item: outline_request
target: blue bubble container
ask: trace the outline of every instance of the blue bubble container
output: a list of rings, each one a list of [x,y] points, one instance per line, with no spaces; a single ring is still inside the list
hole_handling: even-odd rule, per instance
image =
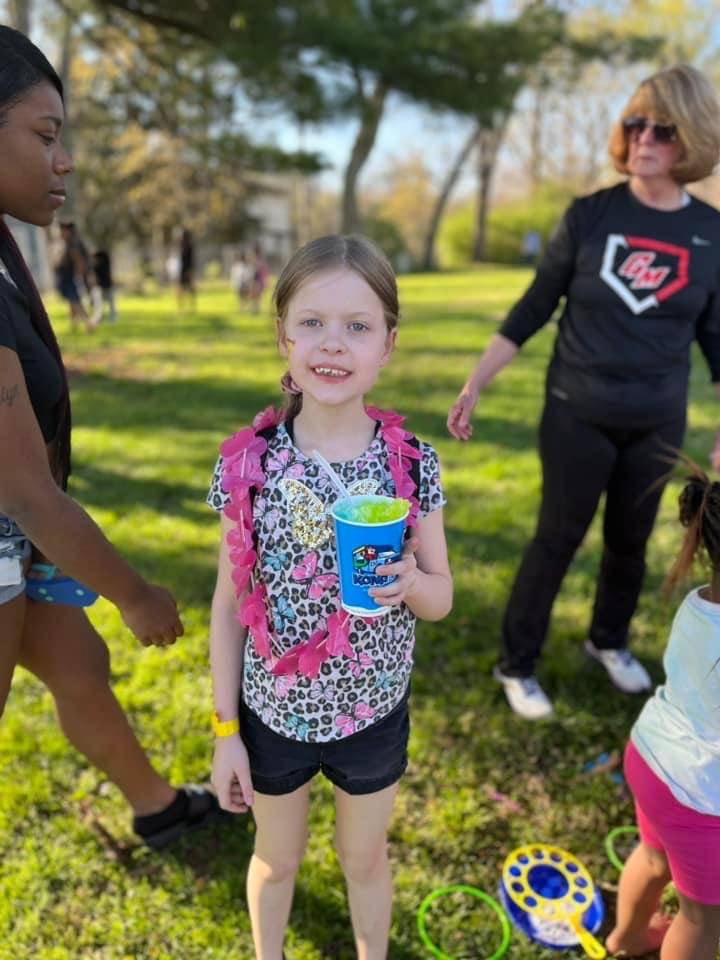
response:
[[[27,577],[25,592],[29,599],[38,602],[84,607],[90,606],[98,599],[98,594],[76,580],[70,577],[58,575],[55,566],[48,564],[33,564],[30,571],[43,576]]]
[[[340,578],[340,598],[343,609],[355,615],[363,617],[374,617],[388,614],[390,607],[378,605],[368,593],[368,589],[389,585],[396,577],[379,575],[374,572],[376,567],[394,562],[400,558],[406,524],[407,512],[403,517],[389,522],[375,523],[362,523],[348,519],[356,505],[369,502],[378,503],[392,503],[393,497],[358,495],[336,501],[331,510],[334,523],[337,555]]]
[[[509,898],[504,883],[501,879],[499,890],[499,898],[513,925],[533,941],[544,947],[556,950],[571,949],[578,946],[579,942],[576,934],[568,924],[551,922],[525,911]],[[535,868],[532,886],[540,895],[551,899],[563,893],[566,886],[560,873],[549,866]],[[603,899],[599,889],[594,886],[592,901],[582,918],[582,926],[592,934],[596,934],[601,926],[605,915]]]

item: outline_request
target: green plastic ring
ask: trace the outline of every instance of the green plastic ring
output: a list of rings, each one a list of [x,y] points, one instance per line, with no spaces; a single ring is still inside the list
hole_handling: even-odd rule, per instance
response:
[[[629,834],[636,834],[639,832],[636,826],[620,826],[612,829],[607,835],[604,842],[605,849],[608,859],[613,866],[620,871],[624,868],[624,864],[619,858],[615,850],[615,839],[619,836]]]
[[[456,884],[437,889],[424,898],[418,910],[417,917],[417,927],[420,938],[427,950],[440,960],[454,960],[454,958],[443,952],[434,944],[427,932],[425,920],[427,912],[434,901],[444,896],[458,892],[469,894],[482,901],[493,909],[500,921],[502,932],[502,938],[499,948],[486,960],[500,960],[505,954],[509,946],[511,938],[511,927],[507,916],[501,905],[485,892],[473,886],[461,884]]]

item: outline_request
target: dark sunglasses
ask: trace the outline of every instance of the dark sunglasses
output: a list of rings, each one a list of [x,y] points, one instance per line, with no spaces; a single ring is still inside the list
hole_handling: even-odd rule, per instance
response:
[[[652,123],[648,118],[641,116],[631,116],[625,118],[622,122],[622,126],[626,136],[637,139],[649,127],[651,128],[654,140],[658,143],[670,143],[676,141],[677,137],[677,127],[673,124],[666,124]]]

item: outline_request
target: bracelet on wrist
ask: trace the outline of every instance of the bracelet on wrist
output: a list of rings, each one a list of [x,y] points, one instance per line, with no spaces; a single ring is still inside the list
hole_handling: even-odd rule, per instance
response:
[[[226,721],[221,721],[216,711],[213,711],[211,719],[212,729],[216,737],[222,738],[231,736],[239,732],[240,727],[238,718]]]

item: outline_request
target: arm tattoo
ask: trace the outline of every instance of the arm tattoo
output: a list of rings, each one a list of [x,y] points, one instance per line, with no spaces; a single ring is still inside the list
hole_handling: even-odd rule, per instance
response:
[[[11,386],[0,385],[0,406],[12,406],[19,396],[20,392],[18,383]]]

